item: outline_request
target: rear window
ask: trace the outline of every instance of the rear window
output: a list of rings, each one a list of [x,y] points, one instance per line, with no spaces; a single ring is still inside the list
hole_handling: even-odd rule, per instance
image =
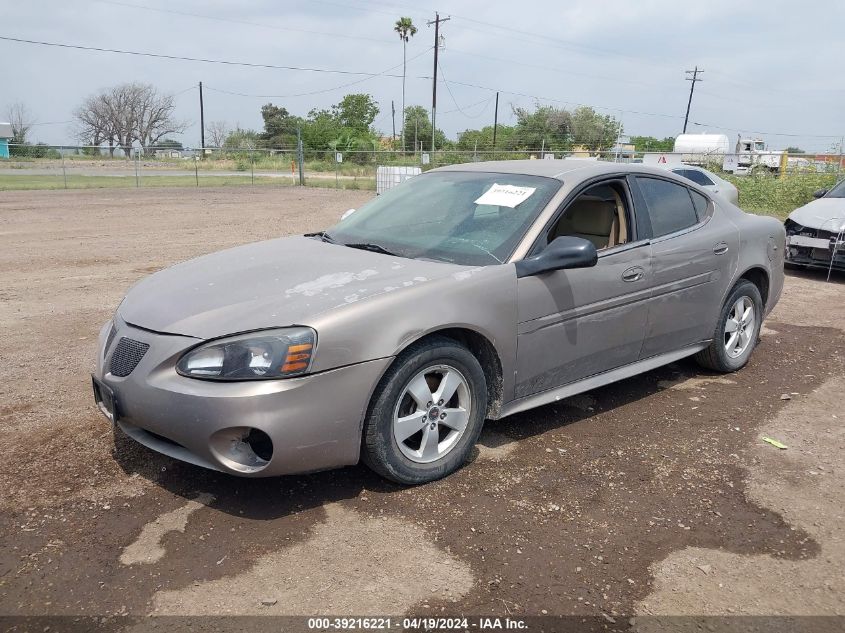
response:
[[[686,178],[699,185],[706,186],[714,185],[714,182],[706,175],[698,170],[688,169],[677,169],[671,171]]]
[[[638,177],[637,180],[646,203],[651,224],[653,237],[658,237],[679,231],[694,225],[698,222],[698,216],[689,191],[686,187],[667,181],[654,178]]]

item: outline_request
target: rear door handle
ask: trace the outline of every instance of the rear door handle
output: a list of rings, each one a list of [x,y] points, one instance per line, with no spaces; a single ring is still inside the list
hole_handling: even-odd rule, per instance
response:
[[[628,282],[634,282],[639,280],[643,278],[644,274],[644,270],[640,267],[635,266],[630,268],[626,270],[622,273],[622,277],[623,281]]]
[[[725,253],[730,249],[727,243],[722,242],[716,244],[713,249],[713,251],[716,255],[720,255]]]

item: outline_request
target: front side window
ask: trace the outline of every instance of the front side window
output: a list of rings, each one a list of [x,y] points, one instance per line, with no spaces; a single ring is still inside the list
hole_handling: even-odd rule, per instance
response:
[[[631,242],[629,229],[631,215],[627,208],[625,191],[618,181],[607,183],[601,183],[588,188],[570,203],[560,218],[553,226],[548,236],[549,243],[560,236],[573,236],[582,238],[592,242],[598,251]]]
[[[647,206],[652,229],[652,237],[658,237],[679,231],[692,226],[698,222],[698,216],[687,188],[678,184],[656,178],[638,177],[637,181]]]
[[[428,173],[410,179],[370,201],[326,232],[333,241],[346,244],[374,244],[403,257],[439,260],[464,265],[492,265],[506,261],[527,230],[562,184],[559,180],[544,177],[502,173],[445,171]]]

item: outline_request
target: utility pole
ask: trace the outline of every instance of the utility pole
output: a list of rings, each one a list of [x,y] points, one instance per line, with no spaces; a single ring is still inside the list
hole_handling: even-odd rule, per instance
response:
[[[304,155],[303,144],[301,136],[301,128],[297,126],[297,154],[299,177],[299,183],[302,187],[305,184],[304,179]]]
[[[691,82],[689,98],[684,122],[683,133],[686,133],[688,122],[690,109],[693,96],[695,83],[703,80],[698,77],[699,73],[705,72],[701,69],[698,69],[697,64],[694,70],[689,70],[685,71],[686,74],[691,76],[686,77],[686,80]]]
[[[495,102],[494,117],[494,124],[492,146],[492,150],[495,151],[497,134],[498,109],[499,97],[499,92],[496,92]]]
[[[434,39],[434,63],[433,80],[432,99],[431,118],[432,128],[431,149],[432,155],[435,149],[436,121],[436,106],[437,84],[438,62],[438,54],[440,46],[439,35],[439,26],[441,22],[447,21],[451,18],[440,18],[438,12],[434,21],[427,22],[428,25],[435,24]]]
[[[392,138],[395,143],[396,138],[395,119],[395,109],[394,102],[395,101],[391,100],[392,125],[392,127],[393,133]]]
[[[205,141],[204,132],[205,132],[204,125],[204,117],[203,94],[202,83],[200,80],[199,85],[199,100],[200,108],[201,130],[201,155],[204,156]]]

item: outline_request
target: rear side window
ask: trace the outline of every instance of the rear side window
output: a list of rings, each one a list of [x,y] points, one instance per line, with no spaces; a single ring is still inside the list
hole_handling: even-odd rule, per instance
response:
[[[699,221],[703,220],[706,216],[709,203],[708,199],[701,194],[695,191],[689,190],[697,215]]]
[[[698,222],[698,215],[692,201],[689,191],[686,187],[660,179],[644,177],[638,177],[637,180],[646,203],[652,228],[652,237],[658,237],[685,229],[694,225]]]
[[[707,176],[703,173],[699,171],[691,169],[675,169],[673,172],[686,178],[697,184],[704,186],[709,186],[714,185],[714,182]]]

